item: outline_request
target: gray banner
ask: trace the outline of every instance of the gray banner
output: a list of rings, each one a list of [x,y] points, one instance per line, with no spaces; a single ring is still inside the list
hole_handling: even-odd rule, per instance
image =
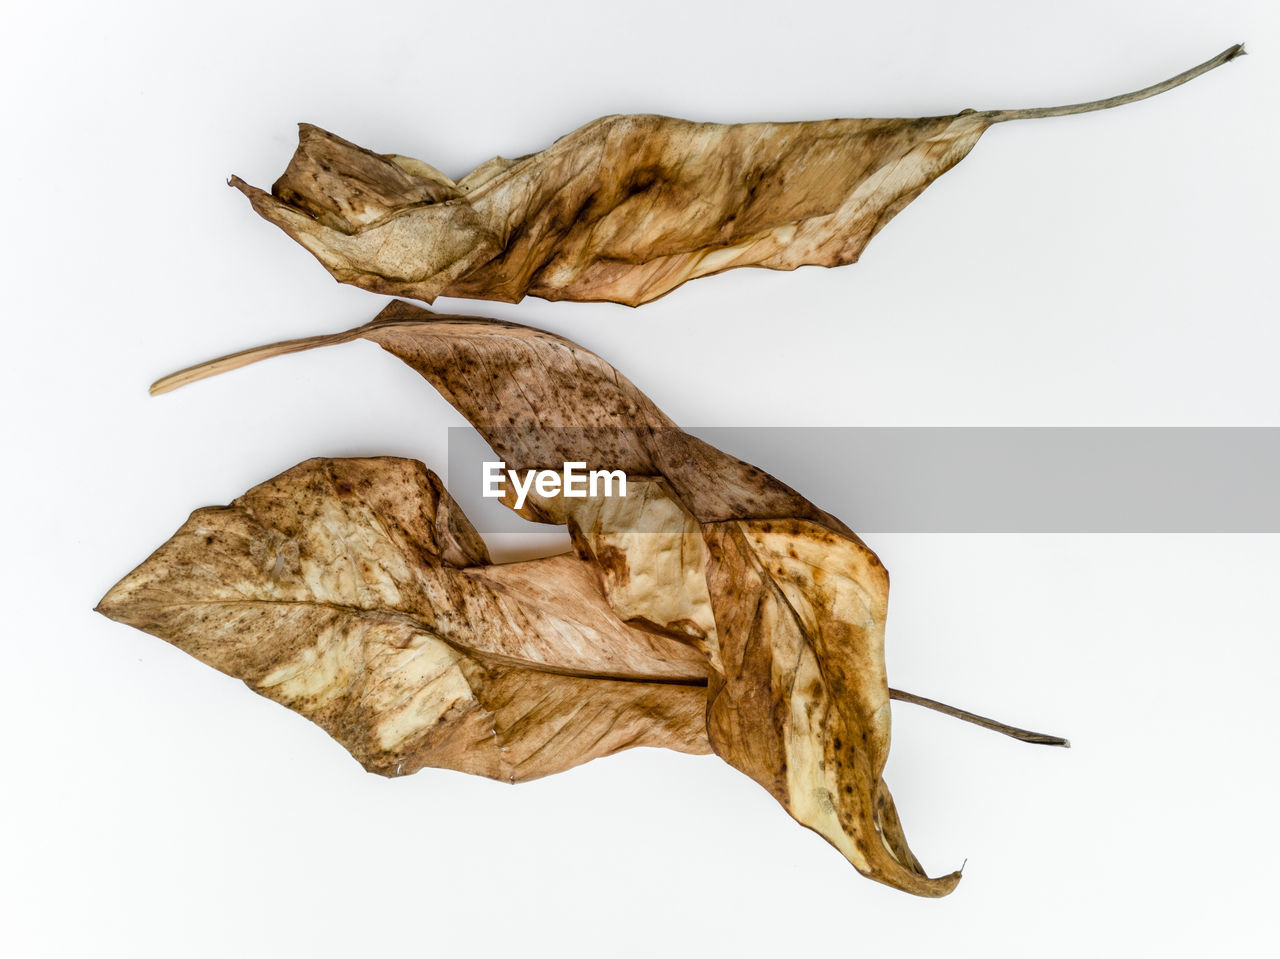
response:
[[[860,533],[1105,532],[1280,532],[1280,428],[754,428],[713,427],[685,429],[719,449],[765,470]],[[449,489],[481,532],[518,532],[531,527],[494,500],[482,497],[482,463],[499,459],[473,429],[449,429]]]

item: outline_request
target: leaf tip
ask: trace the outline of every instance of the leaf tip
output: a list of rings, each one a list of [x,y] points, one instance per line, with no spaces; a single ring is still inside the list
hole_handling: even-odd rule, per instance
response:
[[[117,604],[113,599],[113,595],[116,591],[117,586],[113,586],[98,602],[93,608],[93,612],[103,616],[114,621],[119,621]]]
[[[929,890],[922,894],[930,898],[942,898],[954,891],[963,877],[963,872],[967,862],[967,858],[962,864],[960,868],[946,875],[928,881],[930,885]]]

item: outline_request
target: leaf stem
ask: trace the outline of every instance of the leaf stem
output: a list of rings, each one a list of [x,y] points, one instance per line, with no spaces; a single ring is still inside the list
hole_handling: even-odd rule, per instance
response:
[[[358,331],[348,331],[344,333],[306,337],[248,349],[195,365],[163,377],[152,384],[149,391],[151,395],[160,395],[205,378],[245,366],[263,359],[311,349],[320,346],[338,344],[358,337]]]
[[[1029,743],[1069,747],[1069,741],[1063,738],[1026,730],[1003,723],[930,699],[895,689],[889,688],[890,700],[897,700],[921,706],[1011,737]]]
[[[446,321],[476,322],[478,318],[460,315],[431,313],[428,320],[404,318],[382,318],[398,305],[406,306],[402,301],[393,301],[383,312],[366,324],[340,333],[310,336],[247,349],[197,364],[167,375],[154,382],[149,389],[151,395],[161,395],[206,378],[221,374],[269,358],[352,341],[378,330],[390,328],[413,329],[427,323]],[[481,320],[484,325],[511,328],[530,329],[517,324],[498,321]]]
[[[993,123],[1011,120],[1030,119],[1080,114],[1113,108],[1142,100],[1166,92],[1245,54],[1244,44],[1235,44],[1208,61],[1164,81],[1133,92],[1098,100],[1055,107],[988,111],[983,114]]]

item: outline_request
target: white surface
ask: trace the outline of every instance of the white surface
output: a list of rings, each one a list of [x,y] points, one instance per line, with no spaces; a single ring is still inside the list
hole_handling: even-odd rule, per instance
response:
[[[601,113],[649,111],[721,121],[925,114],[1070,102],[1140,88],[1246,40],[1252,54],[1164,97],[1107,114],[1000,126],[874,240],[861,264],[837,270],[740,271],[696,282],[639,311],[605,305],[440,301],[438,308],[524,321],[566,334],[610,359],[678,421],[698,425],[1277,425],[1276,167],[1280,20],[1269,2],[932,3],[373,4],[6,4],[0,29],[5,140],[4,568],[5,783],[0,800],[0,952],[14,956],[516,955],[521,956],[912,955],[1255,954],[1274,932],[1278,536],[883,536],[872,542],[895,576],[888,664],[894,684],[1073,739],[1070,752],[1025,746],[909,707],[898,707],[889,774],[913,848],[935,874],[969,863],[951,898],[924,902],[869,882],[720,760],[638,750],[516,789],[442,770],[389,782],[367,775],[319,729],[152,637],[91,614],[98,597],[200,506],[223,502],[310,455],[403,454],[443,470],[445,427],[461,420],[408,369],[365,343],[265,363],[153,401],[144,388],[169,370],[246,345],[355,326],[385,300],[341,285],[223,184],[231,172],[267,186],[287,163],[299,119],[459,174],[496,153],[529,153]],[[805,490],[805,463],[781,478]]]

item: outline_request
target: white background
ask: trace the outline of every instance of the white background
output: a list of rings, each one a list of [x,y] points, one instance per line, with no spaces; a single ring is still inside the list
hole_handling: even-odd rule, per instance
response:
[[[934,875],[969,862],[960,888],[944,901],[922,901],[868,881],[719,759],[637,750],[517,789],[443,770],[389,782],[366,774],[318,728],[158,640],[90,613],[99,596],[203,505],[222,503],[310,455],[399,454],[442,470],[447,427],[462,420],[406,367],[367,343],[277,360],[151,400],[145,386],[176,367],[257,343],[348,328],[371,317],[386,299],[340,285],[224,183],[231,172],[265,187],[284,169],[301,119],[380,151],[408,153],[457,176],[494,154],[527,154],[602,113],[653,112],[718,121],[930,114],[1072,102],[1146,86],[1244,40],[1253,54],[1158,99],[1103,114],[999,126],[873,241],[861,263],[840,270],[740,271],[698,281],[647,307],[440,300],[437,309],[514,319],[566,334],[612,361],[679,422],[694,425],[1277,425],[1276,171],[1280,27],[1274,3],[1256,2],[668,3],[18,4],[2,12],[4,317],[3,786],[0,801],[0,952],[15,956],[513,955],[518,956],[918,955],[1061,956],[1260,950],[1274,934],[1278,536],[878,536],[872,543],[895,576],[887,663],[893,684],[1073,739],[1071,751],[1031,747],[900,705],[888,774],[913,848]],[[798,461],[778,475],[804,492],[807,465]]]

